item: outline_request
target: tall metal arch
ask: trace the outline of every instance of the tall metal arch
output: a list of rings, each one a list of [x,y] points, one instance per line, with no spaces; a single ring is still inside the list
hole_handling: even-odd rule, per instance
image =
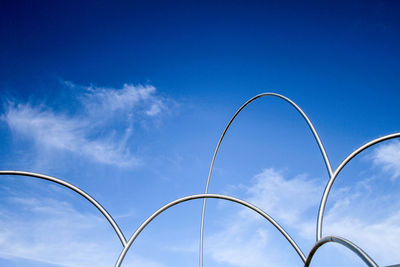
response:
[[[375,139],[367,143],[354,151],[333,171],[324,147],[317,132],[309,119],[303,111],[290,99],[275,93],[264,93],[255,96],[246,102],[238,109],[225,128],[219,140],[212,159],[208,175],[205,193],[196,195],[187,196],[173,201],[165,205],[150,216],[144,222],[127,241],[118,225],[109,213],[96,200],[83,190],[63,180],[53,177],[41,174],[31,172],[15,171],[0,171],[0,175],[12,175],[33,177],[53,182],[59,184],[72,190],[82,196],[98,209],[111,225],[122,243],[123,248],[115,266],[119,267],[129,249],[143,229],[154,219],[160,214],[173,206],[186,201],[197,199],[203,199],[203,206],[201,224],[200,253],[200,266],[202,267],[203,263],[203,236],[204,222],[206,199],[211,198],[221,199],[231,201],[242,205],[258,213],[274,225],[293,247],[304,263],[306,267],[311,263],[313,256],[320,247],[329,242],[335,242],[345,246],[355,253],[369,266],[377,267],[378,265],[360,248],[346,239],[335,236],[328,236],[322,237],[322,229],[323,219],[326,203],[331,189],[336,178],[341,171],[353,158],[366,149],[374,145],[384,141],[400,137],[400,133],[396,133]],[[220,145],[229,127],[240,112],[249,104],[255,100],[265,96],[273,96],[284,100],[290,104],[300,113],[312,132],[322,155],[330,178],[325,188],[319,207],[316,231],[316,242],[306,258],[300,248],[285,230],[271,217],[266,213],[252,204],[240,199],[229,196],[216,194],[208,194],[208,189],[214,163]],[[400,264],[390,266],[394,267],[400,267]]]
[[[315,128],[310,120],[304,111],[294,102],[288,98],[280,94],[267,92],[259,94],[253,97],[247,101],[237,110],[228,123],[223,132],[218,142],[212,158],[206,185],[205,192],[203,193],[207,194],[211,177],[212,172],[215,159],[219,149],[221,143],[227,131],[232,123],[241,111],[248,105],[254,101],[260,98],[267,96],[271,96],[279,98],[285,101],[295,108],[300,114],[306,122],[312,132],[313,136],[317,143],[323,158],[329,177],[332,177],[333,173],[331,165],[327,154],[323,144]],[[204,227],[204,223],[206,204],[206,198],[204,198],[202,212],[200,232],[199,258],[199,266],[203,267],[203,245]]]

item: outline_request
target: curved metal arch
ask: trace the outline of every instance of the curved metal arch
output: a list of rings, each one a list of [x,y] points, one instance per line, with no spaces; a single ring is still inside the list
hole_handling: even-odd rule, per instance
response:
[[[330,178],[333,174],[331,165],[328,157],[322,142],[318,134],[310,120],[303,110],[294,102],[288,98],[282,95],[275,93],[262,93],[257,95],[250,99],[241,106],[236,112],[230,120],[223,132],[217,144],[211,163],[208,176],[206,185],[205,194],[209,193],[208,192],[209,185],[215,159],[221,143],[228,129],[234,120],[241,111],[248,105],[255,100],[262,97],[267,96],[272,96],[277,97],[284,100],[294,107],[301,115],[308,125],[311,130],[321,152]],[[201,221],[200,238],[199,259],[199,266],[202,267],[203,265],[203,246],[204,226],[204,222],[206,202],[206,197],[203,202],[202,214]]]
[[[165,205],[159,209],[146,219],[130,238],[127,243],[120,255],[116,264],[115,267],[120,267],[125,256],[130,247],[138,236],[147,225],[160,214],[171,207],[184,202],[196,199],[207,198],[213,198],[226,200],[234,202],[242,205],[246,207],[251,209],[259,214],[269,221],[273,226],[279,230],[281,234],[285,237],[295,250],[300,257],[303,262],[305,262],[306,258],[301,250],[295,242],[285,230],[270,216],[262,210],[251,204],[243,200],[239,199],[229,196],[217,194],[199,194],[195,195],[192,195],[177,199]]]
[[[400,137],[400,133],[395,133],[393,134],[387,135],[373,140],[365,144],[354,151],[344,160],[342,162],[337,168],[331,177],[326,186],[321,200],[318,214],[318,218],[316,232],[316,239],[317,241],[321,240],[322,232],[322,226],[324,213],[327,200],[331,189],[336,178],[341,171],[353,158],[366,149],[374,145],[387,140],[396,138]]]
[[[378,267],[378,266],[369,255],[360,248],[353,243],[343,238],[335,236],[326,236],[318,241],[313,247],[310,251],[305,263],[304,267],[308,267],[310,264],[314,254],[320,247],[327,243],[332,242],[338,243],[346,247],[352,251],[356,254],[365,262],[367,266],[372,267]]]
[[[104,208],[92,197],[90,195],[79,188],[63,180],[53,177],[37,173],[20,171],[0,171],[0,175],[10,175],[27,176],[47,180],[61,185],[68,188],[81,195],[97,208],[110,224],[119,238],[123,246],[125,248],[127,243],[126,239],[118,225],[113,218],[107,211],[105,208]]]

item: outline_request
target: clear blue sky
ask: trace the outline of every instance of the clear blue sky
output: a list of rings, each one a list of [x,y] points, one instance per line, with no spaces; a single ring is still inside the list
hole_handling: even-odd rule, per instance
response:
[[[153,212],[163,205],[179,197],[203,192],[213,151],[226,124],[239,106],[252,96],[264,92],[278,92],[293,100],[307,113],[320,135],[334,168],[353,150],[374,138],[399,131],[400,45],[400,4],[394,1],[68,1],[0,1],[0,153],[0,169],[33,171],[61,178],[87,191],[113,215],[127,237]],[[262,208],[284,226],[306,254],[313,244],[318,204],[328,177],[322,158],[307,126],[293,108],[279,99],[263,98],[250,105],[234,122],[223,143],[216,161],[209,192],[228,194],[245,199]],[[113,266],[122,246],[108,224],[92,206],[68,189],[31,178],[2,176],[0,182],[0,266]],[[327,208],[323,234],[335,234],[350,239],[367,251],[380,265],[399,264],[400,209],[400,143],[394,139],[364,152],[344,170],[335,184]],[[207,207],[205,238],[205,266],[302,266],[299,258],[269,224],[230,203],[210,200]],[[158,218],[143,232],[128,254],[124,266],[197,266],[201,203],[198,199],[174,208]],[[315,257],[314,266],[363,266],[356,257],[340,246],[326,245]]]

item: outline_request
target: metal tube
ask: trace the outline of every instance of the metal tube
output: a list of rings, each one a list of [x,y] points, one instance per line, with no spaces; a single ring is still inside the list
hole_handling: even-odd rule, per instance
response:
[[[239,199],[229,196],[217,194],[198,194],[184,197],[173,201],[165,205],[152,214],[151,216],[147,218],[135,232],[128,241],[126,245],[123,249],[121,253],[115,266],[120,267],[125,256],[127,252],[135,240],[145,227],[154,219],[160,214],[171,207],[186,201],[197,199],[213,198],[226,200],[234,202],[242,205],[253,210],[262,216],[266,219],[281,232],[283,236],[287,239],[292,246],[300,257],[303,262],[305,262],[306,258],[301,250],[295,242],[290,236],[273,218],[263,211],[255,206],[243,200]]]
[[[10,175],[27,176],[46,180],[57,183],[74,191],[82,196],[95,206],[107,220],[110,224],[118,236],[124,248],[127,242],[121,230],[115,221],[105,208],[104,208],[92,197],[90,195],[79,188],[63,180],[53,177],[41,174],[31,172],[17,171],[0,171],[0,175]]]
[[[230,120],[224,130],[218,142],[212,158],[208,176],[205,190],[205,194],[209,193],[208,192],[209,185],[215,159],[221,143],[228,129],[234,120],[241,111],[249,104],[255,100],[262,97],[267,96],[272,96],[277,97],[284,100],[294,107],[301,115],[308,125],[311,130],[321,152],[328,172],[329,177],[332,177],[332,168],[328,157],[322,142],[318,134],[310,120],[302,109],[298,105],[288,98],[282,95],[274,93],[262,93],[257,95],[250,99],[241,106],[236,112]],[[203,245],[204,227],[204,223],[206,203],[206,197],[203,201],[202,213],[201,222],[200,236],[199,259],[199,266],[202,267],[203,265]]]
[[[316,242],[316,243],[310,251],[305,263],[304,267],[308,267],[310,264],[314,254],[319,248],[320,247],[329,242],[333,242],[338,243],[346,247],[352,251],[356,254],[365,262],[367,266],[372,267],[378,267],[378,266],[369,255],[360,248],[353,243],[343,238],[335,236],[327,236]]]
[[[335,180],[337,176],[340,172],[350,161],[352,159],[360,153],[366,149],[374,145],[387,140],[396,138],[400,137],[400,133],[396,133],[388,135],[373,140],[365,144],[357,149],[348,156],[337,168],[331,177],[326,186],[320,203],[316,231],[316,241],[320,240],[322,236],[322,226],[324,213],[326,204],[330,191]]]

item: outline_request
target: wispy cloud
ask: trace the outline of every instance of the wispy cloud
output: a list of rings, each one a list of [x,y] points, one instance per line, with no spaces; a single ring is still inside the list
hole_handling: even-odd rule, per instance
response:
[[[249,231],[249,228],[254,227],[254,224],[248,221],[239,223],[233,221],[226,224],[223,230],[215,233],[206,239],[206,246],[205,246],[207,254],[217,262],[228,264],[232,266],[238,266],[242,267],[249,266],[280,266],[278,258],[272,252],[276,252],[273,247],[269,248],[268,246],[271,242],[268,231],[264,228],[258,226],[254,232]]]
[[[103,217],[90,213],[78,211],[75,207],[66,202],[47,198],[29,197],[9,197],[0,207],[1,218],[0,223],[0,257],[7,259],[22,259],[62,266],[113,266],[117,259],[122,248],[116,235]],[[135,255],[129,261],[133,266],[160,267],[164,265],[154,261]],[[9,206],[16,207],[10,211]]]
[[[301,264],[300,260],[297,256],[287,257],[295,254],[281,235],[277,234],[277,230],[272,230],[269,224],[262,220],[260,216],[247,209],[242,209],[224,222],[224,229],[213,233],[210,237],[206,239],[206,248],[207,253],[213,260],[234,266],[289,266]],[[238,188],[244,189],[245,199],[249,202],[254,204],[264,210],[275,219],[278,223],[283,224],[290,230],[301,231],[309,231],[309,226],[312,224],[305,214],[311,209],[317,205],[322,187],[314,180],[307,179],[303,174],[290,179],[285,178],[281,173],[272,168],[264,170],[253,178],[250,185],[242,185]]]
[[[285,178],[281,173],[269,167],[254,177],[252,185],[246,187],[248,201],[255,204],[264,210],[269,212],[281,222],[290,225],[294,225],[299,222],[305,212],[316,206],[322,193],[323,187],[314,180],[309,179],[304,175],[300,175],[290,179]]]
[[[1,208],[2,217],[0,235],[0,254],[2,258],[20,258],[64,266],[111,266],[115,257],[118,252],[118,246],[109,246],[114,242],[95,242],[101,240],[97,238],[103,235],[106,222],[97,216],[90,214],[83,214],[79,212],[67,203],[49,199],[27,198],[10,198],[7,202],[8,205],[18,205],[25,213],[15,213],[4,207]],[[26,223],[29,216],[29,224]]]
[[[41,148],[63,150],[78,154],[97,162],[119,166],[133,166],[140,164],[140,160],[129,148],[129,144],[132,140],[135,123],[140,120],[150,119],[160,115],[161,111],[167,110],[167,104],[169,100],[156,94],[156,89],[152,86],[148,86],[124,84],[122,88],[106,88],[91,86],[86,87],[66,82],[67,87],[78,88],[81,92],[79,98],[80,108],[73,113],[69,110],[57,111],[46,105],[34,105],[27,103],[6,103],[6,111],[0,118],[7,123],[14,134],[31,139]]]
[[[385,171],[391,175],[392,179],[397,179],[400,175],[400,141],[393,141],[386,144],[383,144],[379,146],[373,151],[372,156],[374,164],[382,167]]]
[[[376,260],[378,264],[382,265],[399,264],[400,258],[397,252],[400,250],[400,245],[398,241],[398,236],[400,236],[400,212],[393,211],[389,212],[383,203],[388,201],[394,206],[399,206],[400,201],[396,201],[396,196],[385,196],[380,199],[379,197],[365,197],[357,193],[353,196],[349,196],[339,200],[334,203],[334,208],[327,212],[324,224],[324,234],[330,234],[342,236],[350,240],[358,245]],[[365,215],[357,214],[357,210],[369,211],[369,213],[383,213],[386,215],[373,219],[367,214]]]
[[[374,185],[375,179],[367,179],[359,182],[351,189],[344,187],[335,189],[330,196],[324,222],[323,235],[331,234],[344,237],[354,242],[367,252],[380,264],[394,264],[400,262],[400,258],[396,252],[400,250],[400,246],[397,238],[400,234],[400,212],[397,211],[400,206],[400,201],[396,194],[382,196],[370,192]],[[244,190],[246,200],[261,208],[269,214],[289,232],[306,254],[315,241],[315,220],[318,210],[318,204],[322,195],[324,185],[320,184],[315,180],[308,179],[304,176],[297,176],[293,178],[287,178],[282,173],[271,168],[263,171],[254,177],[251,184],[239,186]],[[246,209],[238,211],[223,222],[224,229],[214,232],[205,242],[206,253],[214,260],[233,266],[280,266],[297,265],[296,262],[290,262],[288,256],[290,252],[288,248],[279,251],[276,249],[279,236],[271,236],[275,232],[265,227],[260,216]],[[339,256],[348,259],[350,267],[353,263],[354,255],[345,253],[338,250]],[[371,212],[382,214],[372,216]]]
[[[91,86],[85,88],[86,92],[81,99],[86,109],[93,115],[98,114],[100,111],[103,115],[107,114],[109,115],[117,111],[121,111],[131,113],[140,109],[142,113],[152,116],[160,113],[163,108],[166,108],[163,99],[159,96],[156,95],[156,88],[150,85],[143,86],[139,85],[135,86],[131,84],[124,84],[121,89],[97,87]],[[69,86],[72,83],[68,83]]]

